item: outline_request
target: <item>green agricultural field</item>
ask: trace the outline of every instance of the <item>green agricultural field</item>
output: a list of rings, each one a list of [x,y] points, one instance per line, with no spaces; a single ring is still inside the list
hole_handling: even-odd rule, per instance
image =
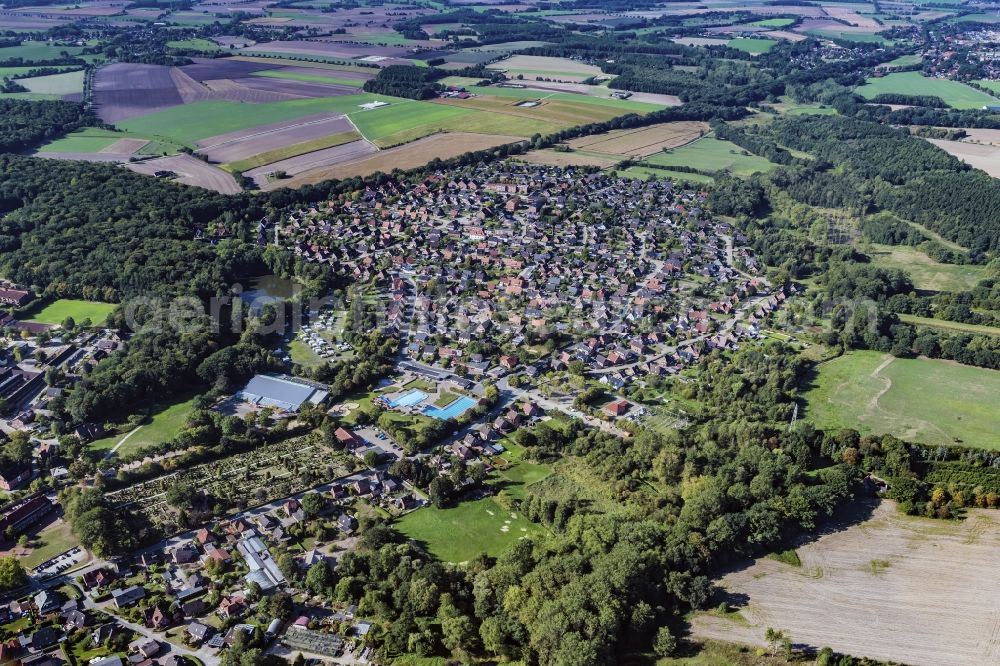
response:
[[[609,95],[609,89],[598,86],[593,87],[594,94],[583,95],[568,93],[551,93],[539,90],[512,88],[470,86],[467,90],[478,95],[529,100],[543,99],[547,101],[559,101],[593,105],[612,108],[621,110],[621,115],[631,112],[640,113],[647,113],[662,109],[661,105],[645,102],[613,99]]]
[[[45,152],[90,153],[100,152],[120,139],[127,136],[122,133],[100,128],[85,128],[73,132],[61,138],[55,140],[41,147],[38,151]]]
[[[0,79],[9,78],[26,74],[32,70],[38,69],[38,66],[22,66],[18,67],[0,67]],[[54,67],[52,68],[61,70],[72,69],[68,66],[63,67]]]
[[[68,317],[72,317],[78,325],[85,319],[90,319],[94,325],[101,325],[117,306],[113,304],[79,300],[59,299],[37,310],[33,308],[26,316],[29,321],[46,324],[57,325],[61,324]]]
[[[202,38],[194,38],[183,40],[175,40],[166,42],[166,46],[170,48],[193,50],[211,53],[228,50],[222,47],[218,44],[210,40]]]
[[[124,439],[117,452],[119,456],[135,452],[169,440],[176,436],[185,425],[194,409],[194,397],[182,401],[155,405],[152,410],[152,416],[135,430],[91,442],[89,449],[97,451],[109,451]]]
[[[748,25],[752,25],[770,28],[785,28],[795,23],[795,19],[787,18],[773,18],[769,19],[764,19],[752,22]]]
[[[356,79],[349,79],[330,76],[307,74],[283,71],[281,70],[264,70],[262,71],[252,72],[251,75],[256,76],[325,84],[336,85],[342,85],[360,88],[364,83]]]
[[[370,140],[380,138],[412,128],[445,121],[470,114],[474,112],[464,108],[416,101],[410,101],[405,103],[391,104],[386,107],[351,114],[351,119],[363,135]]]
[[[919,54],[910,54],[901,56],[885,64],[884,66],[891,67],[903,67],[916,65],[921,63],[923,59],[923,56]]]
[[[426,545],[429,551],[443,561],[456,563],[468,561],[477,555],[484,552],[495,558],[509,545],[518,539],[542,534],[546,532],[544,528],[527,520],[518,512],[504,509],[495,498],[485,498],[475,501],[463,502],[453,507],[442,509],[426,507],[405,515],[396,524],[396,528],[408,537]]]
[[[62,53],[66,52],[71,56],[79,56],[83,47],[51,45],[46,42],[25,42],[18,46],[0,48],[0,60],[5,61],[14,58],[21,58],[26,62],[62,59]]]
[[[74,72],[68,72],[38,77],[19,79],[18,83],[33,93],[61,96],[75,94],[83,92],[85,72],[82,70]]]
[[[767,52],[777,44],[777,40],[756,38],[734,38],[727,43],[729,47],[752,54],[759,54]]]
[[[667,179],[676,182],[685,182],[705,184],[715,182],[712,177],[704,174],[680,172],[661,169],[657,169],[639,166],[633,166],[624,170],[620,170],[616,173],[623,177],[636,179],[647,180],[650,176],[654,176],[660,179]]]
[[[892,45],[894,42],[874,33],[857,32],[833,29],[831,28],[819,28],[805,31],[808,35],[829,39],[835,39],[865,43],[877,43],[885,45]]]
[[[985,267],[974,265],[957,265],[940,263],[932,259],[916,248],[909,246],[894,246],[873,244],[869,254],[876,265],[888,268],[900,269],[908,274],[917,289],[932,291],[965,291],[973,288],[986,276]]]
[[[686,166],[709,172],[729,171],[736,175],[747,176],[753,173],[771,170],[775,165],[765,158],[750,154],[734,144],[708,136],[676,149],[666,152],[657,153],[646,160],[649,164],[667,167]]]
[[[1000,81],[988,80],[976,80],[975,83],[986,88],[995,93],[1000,94]]]
[[[878,352],[860,351],[850,353],[820,365],[814,387],[805,395],[808,405],[805,417],[820,428],[854,428],[863,433],[892,434],[903,439],[934,445],[964,444],[969,446],[999,449],[1000,413],[997,409],[997,397],[1000,393],[1000,371],[983,369],[940,360],[920,359],[898,359]]]
[[[199,140],[256,126],[290,120],[312,114],[327,112],[351,114],[362,111],[358,105],[377,100],[386,101],[393,105],[413,102],[408,100],[367,93],[326,98],[301,99],[263,104],[249,104],[227,101],[208,101],[182,105],[131,119],[118,123],[120,128],[145,135],[163,136],[183,144],[192,144]],[[370,112],[376,114],[392,108],[391,106]]]
[[[891,93],[912,95],[937,96],[947,104],[957,109],[976,109],[986,105],[999,105],[1000,100],[987,94],[963,84],[954,81],[926,77],[918,72],[897,72],[878,78],[870,78],[865,85],[858,87],[855,92],[867,99],[871,99],[880,94]]]

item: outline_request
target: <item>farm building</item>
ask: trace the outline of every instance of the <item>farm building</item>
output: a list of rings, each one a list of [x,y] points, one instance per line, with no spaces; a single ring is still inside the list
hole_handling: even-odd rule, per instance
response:
[[[328,392],[316,386],[290,378],[266,375],[256,375],[237,396],[241,400],[262,407],[274,407],[296,413],[305,403],[320,404],[326,400]]]

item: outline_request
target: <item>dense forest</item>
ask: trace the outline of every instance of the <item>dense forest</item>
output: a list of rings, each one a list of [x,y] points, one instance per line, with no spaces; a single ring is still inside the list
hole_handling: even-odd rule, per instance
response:
[[[368,92],[419,100],[435,98],[443,86],[435,82],[448,74],[438,69],[408,65],[392,65],[381,69],[376,77],[365,82],[363,89]]]
[[[9,152],[19,152],[33,146],[84,126],[100,124],[97,118],[80,104],[76,103],[57,101],[33,102],[11,99],[0,99],[0,153]]]

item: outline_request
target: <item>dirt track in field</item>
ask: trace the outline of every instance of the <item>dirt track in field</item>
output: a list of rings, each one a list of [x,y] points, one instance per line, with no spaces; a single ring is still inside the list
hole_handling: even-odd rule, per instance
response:
[[[182,154],[176,156],[160,158],[126,165],[129,169],[141,174],[152,175],[158,171],[172,171],[177,174],[176,182],[204,188],[225,194],[235,194],[241,192],[241,188],[231,174],[189,155]]]
[[[915,666],[988,666],[1000,663],[1000,576],[997,567],[1000,538],[1000,513],[973,509],[962,523],[908,517],[898,513],[892,501],[879,503],[865,521],[827,534],[797,549],[802,564],[800,568],[765,558],[725,575],[717,584],[728,591],[732,608],[740,607],[741,618],[727,618],[708,613],[695,617],[691,632],[698,637],[765,645],[764,634],[768,626],[784,631],[795,644],[817,648],[828,646],[839,652],[901,662]]]
[[[199,151],[213,161],[219,163],[229,163],[282,147],[352,130],[353,126],[345,116],[320,114],[299,119],[293,122],[277,123],[208,138],[197,143],[203,146]]]

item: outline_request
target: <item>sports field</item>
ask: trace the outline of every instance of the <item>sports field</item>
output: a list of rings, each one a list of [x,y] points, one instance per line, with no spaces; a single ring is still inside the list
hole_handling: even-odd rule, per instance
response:
[[[727,43],[729,47],[752,54],[760,54],[768,51],[777,44],[777,40],[754,38],[734,38]]]
[[[79,300],[61,299],[48,304],[36,311],[29,312],[27,316],[29,321],[46,324],[59,325],[68,317],[72,317],[78,325],[87,318],[95,325],[100,325],[117,306],[112,304]]]
[[[736,175],[746,176],[756,172],[767,171],[774,168],[774,164],[762,157],[750,154],[734,144],[708,136],[668,152],[660,152],[649,157],[646,161],[654,165],[669,167],[685,166],[711,172],[727,170]]]
[[[854,428],[864,433],[892,434],[903,439],[934,445],[962,444],[1000,450],[1000,417],[996,396],[1000,394],[1000,371],[977,368],[940,360],[920,359],[898,359],[878,352],[856,351],[820,365],[814,387],[806,393],[807,407],[805,418],[821,428]]]
[[[867,99],[871,99],[880,94],[889,93],[923,96],[935,96],[940,98],[951,107],[958,109],[976,109],[988,105],[1000,105],[1000,100],[968,86],[954,81],[926,77],[917,72],[897,72],[881,77],[869,78],[866,84],[857,88],[855,92]]]

